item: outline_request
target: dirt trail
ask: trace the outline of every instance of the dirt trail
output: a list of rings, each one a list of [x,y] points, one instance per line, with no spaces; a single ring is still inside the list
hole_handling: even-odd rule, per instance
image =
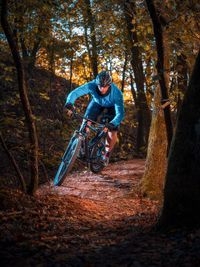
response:
[[[95,174],[87,170],[79,172],[74,172],[68,176],[64,182],[61,187],[51,187],[52,191],[62,195],[68,195],[80,197],[82,198],[103,201],[126,197],[131,191],[135,191],[138,187],[138,180],[142,175],[144,171],[144,160],[138,159],[139,160],[125,161],[117,162],[109,165],[99,174]],[[44,187],[40,187],[40,192],[44,193]],[[49,191],[49,187],[47,185],[47,191]]]
[[[111,164],[103,170],[101,174],[95,175],[87,170],[80,172],[73,172],[60,187],[54,187],[52,183],[41,186],[36,197],[30,198],[20,192],[3,192],[9,195],[8,201],[10,206],[0,212],[0,254],[1,266],[19,266],[94,267],[124,267],[128,266],[141,267],[149,267],[160,266],[164,267],[179,266],[200,266],[199,246],[200,235],[198,231],[194,233],[189,232],[176,232],[166,235],[157,233],[152,230],[152,226],[155,224],[159,209],[158,203],[142,197],[139,190],[139,183],[144,170],[144,160],[136,159],[128,161],[123,161]]]
[[[112,224],[114,219],[123,220],[138,213],[143,213],[150,210],[155,214],[157,211],[157,202],[145,199],[140,196],[139,185],[140,179],[144,171],[144,165],[145,161],[141,159],[136,159],[134,160],[117,162],[109,165],[99,174],[95,174],[87,170],[79,172],[74,172],[66,178],[62,186],[58,187],[52,186],[54,184],[42,186],[38,192],[39,195],[49,194],[50,192],[57,195],[76,197],[76,201],[79,201],[83,206],[88,207],[88,211],[92,212],[94,216],[101,215],[101,221],[106,221]]]

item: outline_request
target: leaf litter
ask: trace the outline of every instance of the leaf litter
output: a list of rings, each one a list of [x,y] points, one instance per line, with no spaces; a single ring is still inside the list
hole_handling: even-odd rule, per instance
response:
[[[157,233],[154,228],[161,208],[158,202],[142,197],[139,186],[140,179],[144,171],[144,160],[136,159],[134,160],[117,162],[109,165],[101,174],[96,175],[86,170],[79,172],[72,172],[60,187],[54,187],[53,183],[41,185],[35,197],[28,196],[17,190],[2,188],[0,192],[1,205],[0,216],[0,258],[1,266],[86,266],[111,266],[115,267],[122,266],[148,267],[159,266],[167,267],[178,266],[200,266],[200,230],[183,231],[178,229],[167,233]]]

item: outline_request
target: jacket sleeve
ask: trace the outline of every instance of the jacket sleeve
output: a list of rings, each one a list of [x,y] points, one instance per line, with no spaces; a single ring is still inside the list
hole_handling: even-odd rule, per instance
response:
[[[124,112],[125,114],[124,108],[124,104],[123,95],[121,91],[118,91],[118,93],[116,97],[115,104],[115,111],[116,115],[112,121],[109,122],[113,124],[116,126],[118,126],[124,118]]]
[[[78,98],[82,96],[90,93],[90,83],[87,83],[77,88],[71,92],[70,93],[67,97],[66,102],[65,104],[69,103],[74,104],[74,103],[76,100]]]

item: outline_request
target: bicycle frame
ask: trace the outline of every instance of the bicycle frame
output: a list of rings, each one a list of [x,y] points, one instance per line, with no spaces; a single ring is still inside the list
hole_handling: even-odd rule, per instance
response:
[[[93,160],[90,155],[93,147],[95,146],[95,144],[99,142],[102,138],[107,136],[107,132],[105,130],[104,132],[105,125],[94,121],[87,118],[79,113],[73,111],[74,116],[83,119],[83,121],[81,125],[79,130],[76,131],[78,134],[82,136],[84,149],[83,148],[85,157],[84,158],[80,158],[78,159],[82,160],[87,163],[88,168],[90,164]],[[89,128],[93,133],[94,131],[95,135],[94,137],[90,139],[88,138],[89,132],[85,129]],[[97,125],[97,127],[91,126],[93,125],[88,125],[88,123],[86,122],[90,122],[96,125]]]

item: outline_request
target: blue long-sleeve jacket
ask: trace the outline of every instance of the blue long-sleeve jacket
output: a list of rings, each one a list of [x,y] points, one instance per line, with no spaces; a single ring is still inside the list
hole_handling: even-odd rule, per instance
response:
[[[111,84],[111,89],[109,93],[110,94],[100,95],[97,90],[97,85],[94,79],[93,81],[92,81],[81,86],[72,91],[68,96],[66,101],[66,105],[68,103],[74,104],[74,103],[78,97],[88,94],[92,96],[93,100],[101,106],[104,107],[110,107],[114,106],[116,115],[110,123],[115,124],[113,125],[118,126],[123,119],[124,117],[124,106],[123,95],[122,93],[114,83]]]

